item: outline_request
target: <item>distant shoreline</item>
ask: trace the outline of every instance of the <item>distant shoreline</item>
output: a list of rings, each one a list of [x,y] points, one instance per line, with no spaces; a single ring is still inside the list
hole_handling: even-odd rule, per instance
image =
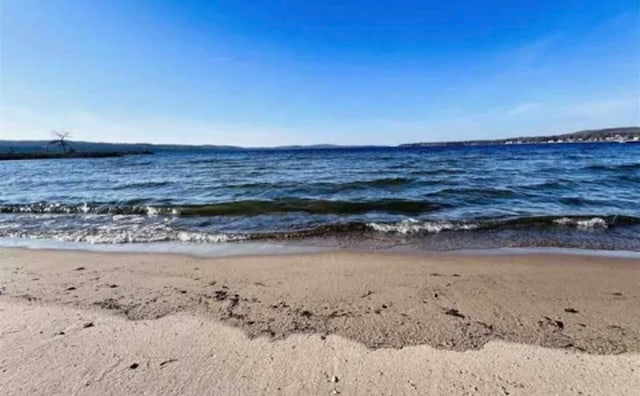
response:
[[[580,131],[566,134],[542,136],[507,138],[503,139],[485,140],[451,141],[449,142],[426,142],[402,144],[398,147],[427,147],[450,146],[481,146],[504,145],[535,144],[546,144],[601,143],[640,143],[640,127],[622,127],[618,128],[612,128]]]
[[[280,151],[291,150],[318,150],[341,149],[377,149],[427,147],[458,146],[485,146],[527,144],[591,143],[640,143],[640,126],[585,130],[566,134],[482,140],[465,140],[438,142],[417,142],[394,145],[372,145],[368,144],[354,145],[319,144],[299,145],[290,145],[263,147],[250,147],[208,144],[197,145],[181,144],[125,143],[94,142],[80,141],[68,141],[69,147],[73,147],[77,153],[85,153],[89,152],[102,153],[110,152],[125,153],[120,155],[141,154],[147,151],[156,153],[179,150],[190,151],[212,150],[231,151],[248,150]],[[40,140],[0,140],[0,157],[10,153],[20,154],[42,152],[51,142]]]
[[[49,159],[61,159],[84,158],[102,158],[119,157],[133,155],[150,155],[154,153],[150,151],[131,151],[127,152],[82,152],[60,153],[36,152],[10,153],[0,153],[0,161],[13,160],[26,160]]]

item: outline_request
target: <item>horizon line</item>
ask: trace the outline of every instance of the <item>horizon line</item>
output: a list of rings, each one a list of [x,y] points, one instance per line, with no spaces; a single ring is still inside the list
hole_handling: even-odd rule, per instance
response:
[[[640,130],[640,125],[634,125],[632,126],[616,126],[603,128],[583,129],[571,132],[510,137],[490,139],[478,139],[435,141],[422,141],[408,142],[397,144],[344,144],[322,143],[298,144],[288,144],[269,146],[247,146],[227,144],[222,144],[204,143],[198,144],[176,143],[129,142],[121,141],[108,141],[68,140],[70,142],[92,144],[111,144],[134,145],[169,146],[194,147],[224,147],[238,149],[270,149],[296,147],[315,147],[320,146],[340,148],[369,147],[378,147],[382,148],[391,147],[400,147],[405,145],[420,144],[451,144],[456,143],[461,144],[475,142],[497,142],[510,140],[529,139],[554,138],[574,134],[588,132],[613,130],[636,129]],[[28,139],[24,140],[6,139],[0,139],[0,142],[46,142],[56,139]]]

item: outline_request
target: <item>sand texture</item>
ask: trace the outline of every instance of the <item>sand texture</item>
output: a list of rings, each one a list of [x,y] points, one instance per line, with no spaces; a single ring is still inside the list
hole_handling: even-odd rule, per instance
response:
[[[402,255],[337,252],[319,254],[208,259],[162,254],[128,254],[0,249],[0,383],[8,394],[391,394],[631,394],[640,387],[640,261],[631,259],[543,254],[515,255]]]

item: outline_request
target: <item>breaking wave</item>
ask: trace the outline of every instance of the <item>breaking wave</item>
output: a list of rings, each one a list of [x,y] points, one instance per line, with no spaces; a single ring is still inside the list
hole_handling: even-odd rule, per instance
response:
[[[534,216],[511,219],[487,219],[474,222],[432,221],[423,221],[415,219],[407,219],[393,223],[368,223],[367,226],[372,230],[379,232],[404,234],[427,233],[438,233],[444,231],[463,231],[486,230],[517,229],[529,229],[555,227],[571,227],[584,230],[597,229],[605,229],[616,226],[633,225],[640,225],[640,218],[629,216],[569,216]]]
[[[148,213],[144,215],[120,215],[88,214],[84,215],[32,214],[19,214],[13,213],[2,218],[0,222],[0,237],[49,239],[96,244],[108,244],[170,242],[205,243],[210,244],[252,240],[300,240],[308,238],[344,237],[348,236],[366,238],[373,237],[377,234],[418,238],[441,233],[491,233],[505,231],[534,233],[540,231],[560,232],[567,228],[580,232],[603,232],[620,227],[640,225],[640,218],[627,216],[555,216],[525,217],[509,219],[480,219],[473,221],[431,220],[408,218],[393,222],[363,222],[359,221],[313,225],[313,222],[295,229],[284,229],[273,231],[260,231],[238,228],[231,232],[224,217],[217,226],[202,222],[197,217],[186,223],[178,217],[164,217]]]

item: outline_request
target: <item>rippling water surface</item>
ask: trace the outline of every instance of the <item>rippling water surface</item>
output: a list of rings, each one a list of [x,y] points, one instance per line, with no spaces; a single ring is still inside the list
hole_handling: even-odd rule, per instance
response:
[[[640,144],[569,144],[473,147],[208,151],[177,151],[119,158],[21,161],[0,162],[0,238],[42,238],[95,243],[139,243],[165,241],[192,243],[217,243],[245,240],[270,240],[309,241],[347,247],[382,247],[406,245],[435,250],[516,246],[520,247],[545,246],[640,250]]]

